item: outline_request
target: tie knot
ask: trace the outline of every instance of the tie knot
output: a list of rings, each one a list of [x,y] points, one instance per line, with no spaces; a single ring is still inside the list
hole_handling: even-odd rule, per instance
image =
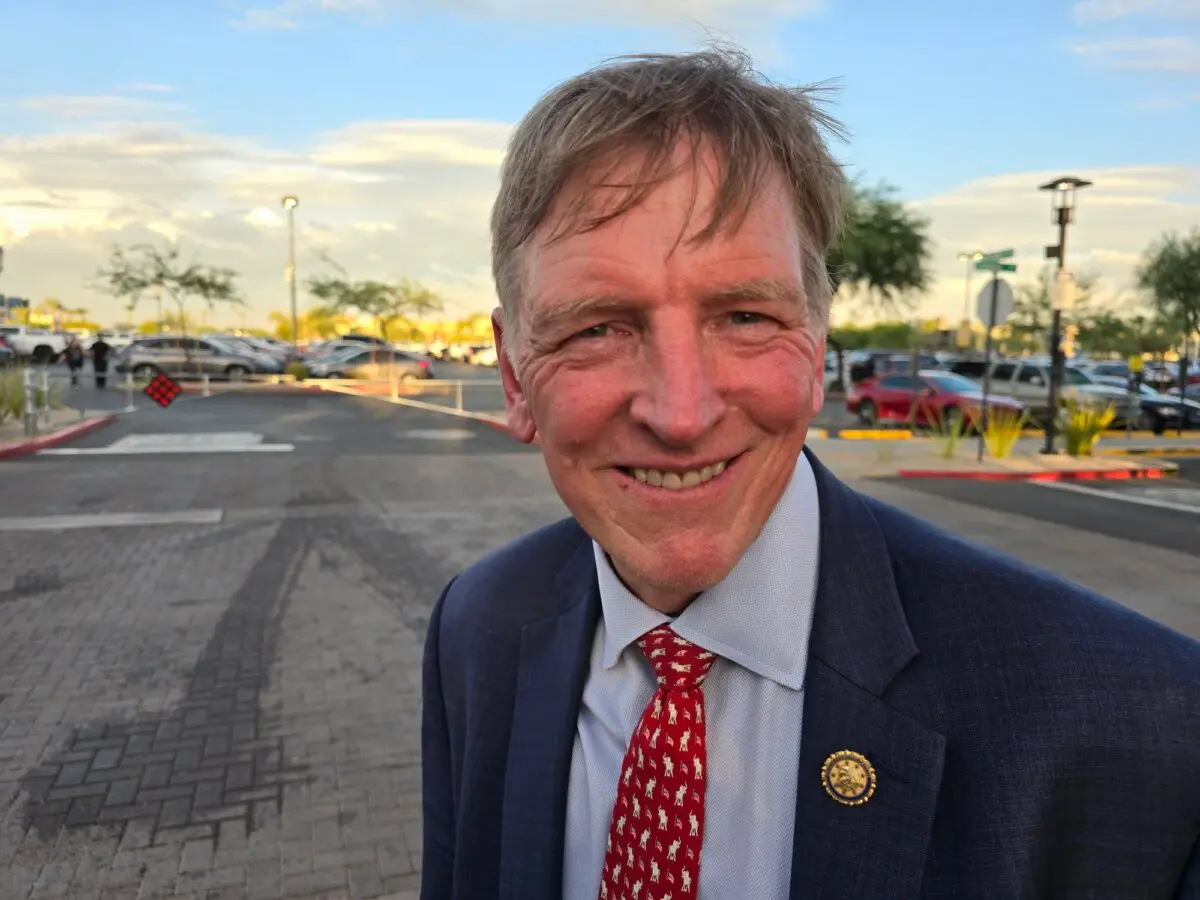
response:
[[[686,690],[698,687],[702,684],[715,659],[714,654],[679,636],[667,625],[661,625],[642,636],[637,642],[654,669],[660,685],[668,690]]]

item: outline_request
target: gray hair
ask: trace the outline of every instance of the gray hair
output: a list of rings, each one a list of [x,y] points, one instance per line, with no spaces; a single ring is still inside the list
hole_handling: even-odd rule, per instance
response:
[[[672,160],[681,140],[690,145],[692,160],[706,145],[718,152],[721,179],[708,223],[691,240],[709,240],[727,224],[736,228],[747,214],[766,175],[779,170],[792,192],[797,221],[805,241],[803,265],[810,317],[824,329],[833,292],[825,257],[839,236],[847,193],[847,179],[824,142],[823,131],[842,138],[841,125],[817,106],[815,95],[821,88],[773,85],[755,71],[748,55],[734,48],[720,47],[679,55],[654,54],[620,57],[562,83],[543,96],[515,128],[501,169],[500,186],[491,217],[493,275],[508,332],[518,333],[523,289],[522,250],[553,211],[567,183],[587,173],[588,185],[574,197],[551,241],[599,227],[640,204],[654,188],[673,175]],[[642,166],[621,200],[597,212],[592,202],[600,186],[613,187],[616,169],[640,157]]]

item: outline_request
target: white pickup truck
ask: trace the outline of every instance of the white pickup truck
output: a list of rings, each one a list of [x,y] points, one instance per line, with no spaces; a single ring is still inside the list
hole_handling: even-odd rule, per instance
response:
[[[991,366],[989,393],[1011,397],[1023,403],[1035,418],[1044,418],[1048,410],[1049,361],[1042,359],[995,360]],[[1076,366],[1067,365],[1064,369],[1064,380],[1061,391],[1061,398],[1110,404],[1115,408],[1117,423],[1130,418],[1136,421],[1141,412],[1138,398],[1117,387],[1098,381]],[[946,366],[949,370],[982,385],[986,362],[979,360],[962,360]]]
[[[47,364],[54,361],[66,348],[69,338],[67,334],[21,325],[0,325],[0,330],[20,360],[30,360],[38,364]]]

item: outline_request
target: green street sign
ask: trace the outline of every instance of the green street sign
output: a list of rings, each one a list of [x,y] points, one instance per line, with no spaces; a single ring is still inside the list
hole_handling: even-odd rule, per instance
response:
[[[1001,263],[1001,257],[990,254],[979,261],[976,265],[976,272],[1016,272],[1016,263]]]

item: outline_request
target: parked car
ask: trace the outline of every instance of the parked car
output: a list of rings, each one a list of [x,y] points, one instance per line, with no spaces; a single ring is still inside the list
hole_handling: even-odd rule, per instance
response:
[[[360,346],[308,363],[309,377],[319,378],[373,380],[378,381],[389,380],[393,377],[402,382],[430,379],[433,374],[428,360],[418,358],[404,352],[379,348],[364,348]]]
[[[234,350],[215,340],[171,335],[156,335],[135,341],[116,354],[114,370],[122,374],[131,372],[135,378],[142,380],[149,379],[160,373],[179,379],[194,379],[205,375],[214,378],[237,381],[261,371],[261,360]]]
[[[1024,404],[1035,418],[1044,422],[1049,410],[1048,388],[1050,375],[1049,360],[1022,359],[1018,360],[999,360],[991,363],[989,393],[1010,397]],[[1120,423],[1130,419],[1136,421],[1140,413],[1140,405],[1136,399],[1131,400],[1126,391],[1098,381],[1083,370],[1074,366],[1065,366],[1061,399],[1112,405],[1116,413],[1116,422]],[[969,379],[981,389],[987,362],[972,360],[952,362],[946,370]]]
[[[1157,391],[1148,385],[1143,384],[1139,386],[1138,398],[1141,413],[1136,425],[1141,429],[1161,433],[1169,428],[1177,428],[1181,422],[1184,428],[1200,428],[1200,402],[1186,398],[1181,401],[1177,392],[1172,396]],[[1127,389],[1127,382],[1120,378],[1100,376],[1098,380]]]
[[[942,425],[948,428],[957,427],[957,422],[965,418],[965,430],[975,427],[981,422],[983,395],[975,383],[958,375],[939,370],[921,370],[917,376],[896,374],[869,379],[854,386],[845,399],[847,411],[856,415],[863,424],[871,426],[886,422],[911,422],[918,426],[928,427]],[[988,394],[989,408],[1008,410],[1018,415],[1024,411],[1025,405],[1010,397]]]

